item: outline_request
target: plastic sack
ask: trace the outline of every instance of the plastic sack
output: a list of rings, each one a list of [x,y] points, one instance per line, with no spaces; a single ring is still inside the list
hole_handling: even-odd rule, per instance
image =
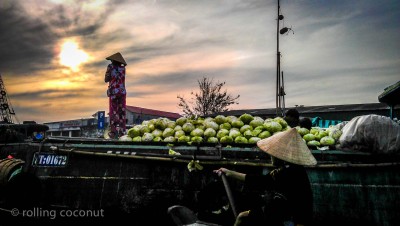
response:
[[[372,115],[357,116],[350,121],[341,129],[343,133],[339,140],[340,148],[344,150],[351,150],[375,153],[383,153],[387,154],[398,153],[400,152],[400,126],[388,117],[377,115],[370,114]]]

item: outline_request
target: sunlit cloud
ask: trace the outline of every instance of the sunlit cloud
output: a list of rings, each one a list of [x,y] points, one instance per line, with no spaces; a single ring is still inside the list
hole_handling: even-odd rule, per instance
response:
[[[67,40],[62,43],[61,47],[61,51],[59,56],[60,58],[60,64],[66,66],[70,68],[74,71],[77,71],[80,65],[88,61],[89,57],[89,56],[86,52],[79,48],[77,43],[71,40]]]
[[[127,104],[179,113],[177,94],[190,98],[190,92],[198,89],[197,80],[205,76],[226,83],[227,90],[234,95],[240,95],[239,105],[231,106],[236,109],[275,107],[276,32],[276,0],[232,1],[180,1],[168,0],[164,1],[50,0],[12,0],[0,5],[0,15],[4,15],[0,25],[0,39],[1,54],[0,69],[13,105],[20,118],[42,122],[89,117],[96,111],[108,109],[107,84],[103,78],[108,62],[105,57],[120,51],[128,63],[126,80],[127,94]],[[294,34],[280,36],[281,66],[285,76],[286,106],[377,102],[377,94],[387,86],[398,81],[400,57],[398,53],[400,36],[399,27],[395,22],[400,21],[400,8],[396,1],[392,0],[384,4],[374,1],[285,1],[281,3],[282,13],[285,17],[284,25],[293,28]]]
[[[127,70],[134,67],[134,70],[130,73],[137,75],[148,75],[159,76],[165,74],[180,72],[186,72],[206,70],[212,70],[224,68],[228,69],[237,66],[238,63],[237,60],[240,60],[240,54],[234,51],[224,50],[199,50],[196,52],[184,53],[172,55],[168,55],[156,57],[146,60],[140,62],[128,67]]]

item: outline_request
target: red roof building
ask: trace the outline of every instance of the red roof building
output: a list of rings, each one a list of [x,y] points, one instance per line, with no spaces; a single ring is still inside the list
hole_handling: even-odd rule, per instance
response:
[[[181,115],[177,113],[163,111],[133,106],[128,106],[127,104],[126,109],[127,109],[126,113],[126,116],[128,120],[128,124],[140,124],[145,120],[150,120],[156,118],[161,118],[159,117],[167,118],[173,120],[175,120],[181,117]]]

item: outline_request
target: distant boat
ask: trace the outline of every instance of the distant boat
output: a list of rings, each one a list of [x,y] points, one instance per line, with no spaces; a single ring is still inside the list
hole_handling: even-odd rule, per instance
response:
[[[6,123],[2,122],[1,124],[0,122],[0,144],[3,143],[19,142],[30,141],[40,139],[40,140],[45,138],[45,132],[50,128],[46,125],[42,124],[38,124],[35,122],[31,121],[27,121],[22,124]],[[42,137],[39,136],[41,135]]]

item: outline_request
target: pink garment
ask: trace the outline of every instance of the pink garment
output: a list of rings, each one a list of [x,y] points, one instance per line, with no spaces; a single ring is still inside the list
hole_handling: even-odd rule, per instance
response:
[[[109,97],[113,99],[117,97],[117,96],[121,96],[126,95],[125,82],[125,66],[116,64],[109,64],[105,75],[106,77],[105,81],[110,83],[108,87],[109,91]]]
[[[105,76],[105,82],[109,82],[108,90],[107,94],[109,97],[109,108],[110,130],[110,135],[109,133],[110,138],[117,138],[125,134],[126,126],[126,100],[125,77],[125,66],[116,64],[109,64]]]

